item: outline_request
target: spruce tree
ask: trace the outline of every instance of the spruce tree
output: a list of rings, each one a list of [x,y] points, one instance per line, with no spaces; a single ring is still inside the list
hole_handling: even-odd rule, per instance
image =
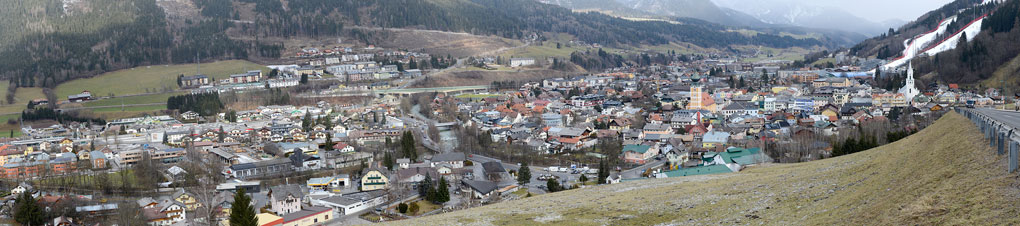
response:
[[[336,144],[331,140],[333,140],[332,135],[332,133],[328,132],[326,132],[325,143],[325,150],[330,151],[334,150],[334,147],[332,147]]]
[[[600,184],[605,184],[607,183],[608,173],[608,168],[604,160],[600,162],[598,168],[597,179],[597,183]]]
[[[218,141],[222,143],[225,138],[226,134],[222,126],[219,127],[218,137]]]
[[[434,202],[439,203],[444,203],[449,201],[450,200],[450,196],[448,188],[448,184],[444,177],[440,177],[440,180],[437,189],[436,200],[434,200]]]
[[[430,181],[427,188],[427,190],[425,200],[433,202],[436,202],[438,193],[436,186],[433,186]]]
[[[302,128],[304,131],[308,131],[312,126],[311,124],[312,124],[310,112],[306,112],[306,113],[302,120]]]
[[[401,138],[401,149],[404,157],[409,158],[413,160],[417,159],[417,152],[415,149],[415,142],[413,134],[409,131],[405,131]]]
[[[405,203],[400,203],[397,208],[400,213],[407,213],[408,209],[409,206]]]
[[[255,209],[251,204],[251,197],[248,196],[243,188],[236,191],[230,212],[229,220],[230,226],[257,226],[258,222]]]
[[[556,192],[561,190],[559,182],[555,179],[551,179],[547,180],[547,190],[550,192]]]
[[[431,182],[431,178],[429,174],[425,174],[425,178],[418,186],[418,190],[419,196],[423,197],[428,198],[428,192],[431,187],[432,187]]]
[[[34,226],[43,225],[45,222],[44,214],[42,210],[36,202],[36,200],[31,196],[30,191],[25,191],[16,199],[15,206],[15,211],[14,215],[15,221],[24,225]]]
[[[388,151],[384,153],[384,167],[385,165],[388,170],[393,170],[394,166],[392,155]]]
[[[520,169],[518,171],[517,180],[520,185],[524,185],[531,181],[531,175],[529,166],[528,166],[527,162],[522,162],[521,165]]]

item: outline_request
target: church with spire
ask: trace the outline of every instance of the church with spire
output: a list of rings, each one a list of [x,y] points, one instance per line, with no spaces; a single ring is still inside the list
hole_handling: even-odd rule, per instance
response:
[[[907,70],[907,75],[906,82],[905,86],[899,89],[898,93],[903,95],[908,103],[913,102],[914,97],[920,94],[920,91],[916,88],[914,78],[914,71],[912,68],[912,64],[909,64]]]

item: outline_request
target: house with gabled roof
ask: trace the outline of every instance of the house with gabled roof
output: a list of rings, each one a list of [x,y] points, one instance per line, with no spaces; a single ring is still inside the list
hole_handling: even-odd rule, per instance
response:
[[[389,188],[390,183],[389,178],[385,170],[380,168],[371,168],[366,170],[361,179],[361,191],[372,191],[385,189]]]
[[[460,181],[463,186],[465,192],[470,192],[474,198],[481,199],[488,199],[491,195],[495,193],[498,188],[497,182],[488,181],[470,180],[464,179]]]
[[[283,215],[293,213],[301,210],[301,204],[305,196],[305,192],[303,188],[295,184],[288,185],[282,185],[271,187],[269,192],[271,211],[279,215]]]
[[[659,154],[659,151],[657,145],[630,145],[625,145],[622,150],[624,162],[640,164],[644,164],[655,156]]]

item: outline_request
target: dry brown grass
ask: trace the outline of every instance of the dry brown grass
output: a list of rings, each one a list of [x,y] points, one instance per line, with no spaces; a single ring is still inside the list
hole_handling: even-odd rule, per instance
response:
[[[390,38],[383,41],[380,46],[388,48],[417,49],[423,49],[428,53],[439,56],[444,56],[448,54],[454,57],[463,57],[472,56],[503,48],[507,48],[520,45],[519,41],[512,40],[491,36],[483,36],[459,33],[432,31],[402,30],[390,30]]]
[[[412,220],[391,222],[400,225],[691,225],[959,225],[1020,225],[1020,192],[1017,174],[1006,174],[1005,158],[997,155],[982,142],[982,137],[973,124],[958,114],[950,113],[925,130],[898,142],[867,151],[841,157],[796,164],[773,164],[747,169],[738,173],[666,179],[649,179],[561,192]]]
[[[544,79],[564,77],[571,75],[572,73],[553,70],[540,69],[534,70],[508,71],[490,71],[478,70],[456,71],[450,71],[439,74],[431,75],[428,79],[413,85],[418,88],[427,87],[467,86],[480,85],[491,85],[493,81],[540,81]]]

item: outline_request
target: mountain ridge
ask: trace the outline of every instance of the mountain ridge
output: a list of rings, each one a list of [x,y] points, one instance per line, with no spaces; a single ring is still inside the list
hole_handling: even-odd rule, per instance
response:
[[[852,32],[825,28],[809,28],[801,26],[782,24],[771,24],[763,22],[753,16],[740,11],[718,6],[709,0],[595,0],[591,1],[583,0],[537,0],[540,2],[564,7],[579,11],[594,11],[601,12],[616,16],[658,19],[665,19],[675,21],[688,21],[692,19],[699,20],[740,29],[749,29],[769,33],[776,30],[802,34],[814,33],[822,35],[837,46],[849,46],[857,43],[867,38],[867,36]]]
[[[715,48],[736,45],[754,45],[779,48],[798,47],[835,46],[815,38],[795,38],[773,34],[744,35],[721,26],[705,23],[671,23],[660,21],[634,21],[592,12],[583,13],[539,3],[532,0],[404,0],[394,1],[378,0],[344,1],[322,0],[288,1],[285,8],[280,0],[177,0],[197,8],[192,14],[166,14],[155,0],[132,0],[120,3],[134,6],[119,10],[132,10],[134,23],[103,25],[90,33],[73,31],[39,32],[8,38],[12,44],[0,50],[0,76],[13,81],[24,87],[53,87],[65,81],[94,75],[113,70],[146,65],[193,62],[198,59],[246,59],[250,57],[279,57],[284,44],[255,38],[242,40],[230,38],[224,31],[230,30],[249,37],[334,37],[344,35],[372,42],[374,33],[345,27],[363,26],[451,31],[516,39],[542,32],[567,33],[584,42],[609,46],[630,45],[635,46],[686,43],[708,48]],[[3,17],[3,26],[23,26],[32,21],[21,21]],[[61,0],[40,0],[55,10],[60,10]],[[34,10],[18,8],[26,5],[10,4],[14,11]],[[83,4],[112,0],[81,0]],[[231,22],[245,19],[253,25]],[[85,23],[90,22],[90,18],[81,18]]]
[[[856,16],[844,10],[836,8],[818,6],[796,1],[788,0],[758,1],[726,0],[711,0],[721,7],[728,8],[745,13],[766,23],[778,25],[792,25],[813,28],[819,28],[838,29],[846,31],[854,32],[870,36],[880,34],[890,27],[883,23],[873,21]]]

